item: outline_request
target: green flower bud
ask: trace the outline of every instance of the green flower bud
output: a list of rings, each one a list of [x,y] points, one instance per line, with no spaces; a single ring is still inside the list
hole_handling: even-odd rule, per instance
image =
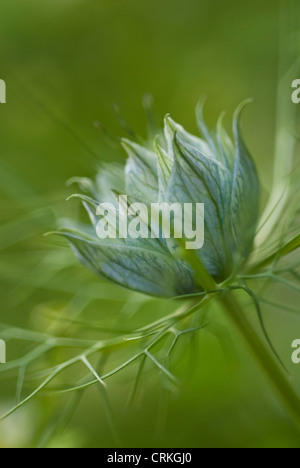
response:
[[[61,233],[68,238],[79,260],[93,272],[118,284],[134,290],[152,295],[169,297],[199,292],[201,288],[192,265],[187,261],[182,244],[176,239],[165,240],[161,234],[158,238],[113,238],[99,239],[96,234],[97,219],[97,206],[103,202],[110,202],[115,204],[117,211],[117,196],[121,193],[127,194],[129,200],[146,203],[190,204],[203,203],[205,208],[204,225],[204,246],[193,252],[197,259],[217,282],[222,282],[239,271],[247,260],[251,252],[258,220],[259,204],[259,184],[256,169],[243,141],[239,125],[240,112],[245,105],[241,105],[235,114],[233,124],[234,144],[224,129],[221,116],[214,132],[210,132],[204,123],[201,104],[197,109],[197,121],[202,138],[191,135],[169,117],[165,118],[164,134],[157,137],[151,144],[142,145],[123,138],[122,145],[129,157],[123,169],[116,165],[105,165],[99,173],[95,182],[85,179],[76,179],[87,195],[79,195],[90,216],[92,226],[86,226],[79,229],[64,229]]]

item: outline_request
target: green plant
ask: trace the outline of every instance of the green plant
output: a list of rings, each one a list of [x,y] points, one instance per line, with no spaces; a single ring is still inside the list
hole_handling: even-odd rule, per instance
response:
[[[274,176],[274,186],[264,212],[258,220],[258,184],[255,171],[248,154],[242,143],[235,118],[236,143],[246,165],[241,177],[246,191],[237,195],[238,209],[235,209],[234,238],[231,222],[231,212],[224,215],[225,225],[211,233],[223,258],[210,260],[209,248],[194,254],[175,245],[179,254],[165,250],[159,270],[154,266],[149,274],[150,258],[144,259],[133,276],[101,273],[123,286],[149,294],[164,296],[168,298],[159,301],[87,276],[82,279],[82,271],[63,242],[55,239],[43,244],[41,255],[36,255],[36,264],[32,260],[32,252],[14,262],[9,254],[1,259],[1,273],[23,287],[20,301],[31,296],[33,290],[49,290],[54,297],[61,293],[68,298],[70,304],[66,308],[42,306],[34,331],[2,324],[0,330],[2,339],[8,342],[14,340],[23,343],[21,356],[0,368],[1,375],[17,376],[16,403],[3,417],[7,417],[37,396],[45,393],[66,398],[67,403],[59,418],[51,420],[37,445],[44,446],[55,432],[63,428],[77,407],[85,390],[93,386],[99,386],[111,427],[115,431],[106,385],[112,377],[132,369],[136,374],[132,379],[132,390],[128,400],[134,400],[139,391],[143,374],[152,366],[161,374],[164,387],[171,389],[179,385],[178,378],[173,374],[174,352],[182,341],[181,354],[192,348],[193,338],[199,332],[213,328],[216,321],[209,308],[213,304],[217,314],[223,309],[247,343],[297,424],[299,420],[299,399],[285,371],[266,331],[263,320],[263,305],[269,304],[278,309],[298,313],[297,309],[268,298],[268,288],[275,284],[299,294],[299,260],[293,257],[299,245],[298,194],[296,163],[295,106],[288,105],[287,89],[298,68],[298,62],[280,64],[285,73],[279,84]],[[206,129],[200,115],[200,123],[204,138],[195,140],[170,119],[166,119],[166,133],[170,148],[164,147],[162,131],[153,125],[152,115],[147,107],[151,139],[145,141],[122,141],[130,156],[130,169],[134,171],[134,152],[141,152],[146,158],[156,150],[161,164],[161,182],[168,180],[173,150],[180,154],[195,142],[198,158],[203,148],[219,162],[203,170],[193,169],[193,161],[183,167],[189,170],[188,177],[209,182],[208,203],[215,197],[216,205],[222,205],[233,178],[233,147],[219,119],[217,138]],[[2,250],[33,235],[39,234],[47,229],[56,200],[50,203],[39,196],[1,162],[0,181],[2,189],[13,199],[23,205],[24,215],[15,221],[1,227],[0,244]],[[60,233],[71,240],[77,254],[90,268],[98,273],[106,252],[95,237],[92,228],[71,226]],[[103,165],[97,184],[86,179],[74,179],[89,196],[79,196],[93,219],[95,202],[114,194],[100,193],[105,183],[113,176],[110,187],[122,192],[122,167]],[[95,299],[114,302],[118,320],[103,323],[102,318],[108,314],[103,305],[99,313],[101,320],[85,320],[79,316],[89,304]],[[141,175],[150,176],[146,170],[132,176],[130,188],[134,196],[151,199],[157,196],[157,179],[153,177],[148,191],[139,182]],[[222,199],[216,201],[218,194],[209,179],[224,162],[228,163],[230,180],[217,183]],[[144,315],[132,325],[131,317],[148,303],[151,305],[151,318]],[[246,317],[250,303],[251,310],[256,311],[260,327]],[[154,247],[148,245],[154,253],[163,249],[157,241]],[[122,260],[123,269],[129,252],[124,249]],[[146,269],[148,277],[142,283],[141,276]],[[138,250],[135,244],[130,247],[132,253]],[[11,235],[12,231],[19,233],[17,238]],[[92,329],[92,337],[85,332]],[[197,192],[192,198],[198,199]],[[189,186],[184,182],[183,189]]]
[[[169,322],[166,317],[160,322],[159,340],[187,315],[194,313],[214,297],[220,302],[243,336],[275,386],[292,415],[299,419],[300,401],[280,366],[280,360],[266,332],[258,299],[247,283],[255,278],[272,277],[276,281],[281,281],[273,271],[278,260],[300,246],[300,235],[287,242],[282,235],[274,246],[268,239],[260,245],[261,233],[255,249],[253,245],[258,218],[259,184],[255,168],[241,136],[239,125],[240,106],[235,115],[233,128],[235,139],[235,146],[222,126],[222,115],[215,133],[210,132],[204,123],[202,105],[197,108],[198,126],[205,140],[189,134],[167,116],[165,120],[164,140],[157,129],[153,147],[149,141],[142,144],[123,139],[122,143],[128,155],[123,177],[107,167],[104,174],[100,171],[95,183],[89,180],[76,179],[82,189],[88,189],[88,195],[74,195],[80,198],[91,219],[92,227],[86,226],[65,228],[58,232],[69,240],[79,260],[93,272],[118,284],[151,295],[174,296],[194,298],[192,305]],[[97,208],[100,202],[113,199],[123,188],[133,201],[194,203],[203,201],[206,207],[205,228],[206,241],[203,248],[195,251],[182,250],[175,239],[169,244],[163,238],[142,240],[128,239],[98,239],[96,234]],[[253,301],[265,338],[269,345],[270,352],[246,319],[234,293],[238,289],[243,290]],[[278,219],[273,212],[272,219],[268,220],[267,229],[271,232],[278,230]],[[170,375],[168,370],[156,361],[147,348],[141,353],[154,361],[165,374]],[[151,326],[142,331],[153,334],[156,329]],[[283,204],[277,216],[286,208]],[[262,221],[262,230],[266,228]],[[104,189],[102,183],[106,179]]]
[[[258,201],[259,187],[255,168],[242,140],[238,124],[240,107],[234,118],[235,147],[219,121],[216,133],[210,133],[204,123],[201,106],[198,110],[199,125],[206,140],[191,136],[167,116],[165,127],[166,147],[155,138],[156,153],[149,148],[149,141],[143,145],[126,140],[121,141],[129,155],[127,164],[125,189],[132,198],[152,201],[154,197],[175,201],[204,201],[208,207],[205,218],[207,243],[200,251],[188,251],[173,243],[168,245],[163,239],[143,239],[143,246],[133,239],[101,241],[95,236],[96,211],[99,201],[113,199],[114,193],[111,189],[122,190],[124,185],[119,168],[106,166],[98,175],[96,184],[86,179],[75,179],[81,188],[88,189],[88,195],[78,195],[90,216],[93,226],[83,225],[61,229],[60,234],[67,237],[80,261],[94,272],[130,289],[155,296],[162,295],[182,303],[178,309],[147,325],[106,340],[86,340],[62,336],[65,327],[52,327],[47,333],[40,333],[3,327],[0,334],[4,340],[21,339],[38,343],[36,347],[22,358],[7,364],[2,370],[9,371],[19,368],[18,402],[4,417],[8,416],[47,387],[55,379],[70,367],[82,364],[93,378],[85,377],[75,385],[53,389],[55,393],[80,395],[85,388],[98,384],[105,396],[107,379],[136,362],[139,367],[133,390],[134,395],[146,361],[150,361],[174,386],[178,383],[170,368],[170,358],[176,344],[182,335],[192,334],[210,324],[205,307],[213,300],[221,305],[244,338],[292,416],[299,424],[300,402],[285,372],[265,329],[260,305],[262,298],[247,284],[255,280],[273,280],[299,291],[299,286],[285,278],[286,273],[295,273],[298,265],[280,270],[279,262],[300,246],[300,235],[288,240],[291,231],[281,229],[276,218],[271,230],[280,229],[281,234],[275,244],[267,242],[253,246],[258,215]],[[27,368],[55,348],[64,348],[73,350],[73,356],[49,369],[34,372],[31,378],[43,380],[28,397],[21,399],[23,381]],[[246,317],[240,299],[239,291],[251,298],[265,337],[261,338]],[[102,372],[103,362],[109,355],[123,349],[131,349],[129,358],[107,372]],[[97,354],[103,356],[97,366],[91,362]],[[159,344],[162,348],[159,359],[154,351]],[[64,258],[64,268],[71,259]],[[158,170],[155,174],[156,161]]]

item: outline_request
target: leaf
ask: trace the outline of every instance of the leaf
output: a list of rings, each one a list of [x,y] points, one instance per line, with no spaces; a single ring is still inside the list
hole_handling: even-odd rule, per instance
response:
[[[68,239],[71,244],[76,255],[80,262],[96,274],[112,281],[120,285],[130,289],[156,296],[171,297],[175,295],[193,291],[194,284],[191,273],[185,265],[177,261],[169,254],[157,251],[155,247],[153,249],[142,247],[136,244],[136,240],[129,239],[107,239],[102,242],[96,242],[83,238],[80,233],[62,232],[60,234]]]
[[[90,179],[86,177],[71,177],[66,183],[67,187],[77,184],[80,189],[81,190],[89,194],[94,197],[95,197],[94,184],[94,182]]]
[[[251,289],[246,286],[240,286],[249,296],[252,300],[256,311],[261,329],[266,340],[272,352],[286,373],[288,371],[287,370],[284,364],[274,346],[270,338],[266,328],[265,325],[260,305],[259,300]]]
[[[114,202],[114,197],[112,193],[113,189],[121,191],[123,193],[125,189],[124,167],[117,163],[102,163],[99,172],[98,172],[95,184],[95,189],[96,199],[101,202]]]
[[[221,162],[227,167],[232,170],[234,159],[234,153],[235,151],[234,146],[229,136],[223,126],[223,120],[226,112],[221,113],[219,118],[217,124],[216,134],[209,131],[204,120],[203,111],[205,101],[203,98],[198,104],[196,110],[196,115],[198,127],[200,131],[205,138],[209,145],[211,153]]]
[[[180,148],[182,156],[200,178],[207,187],[207,189],[217,204],[219,209],[219,213],[223,223],[226,222],[226,217],[228,213],[228,202],[230,198],[231,188],[231,173],[223,164],[213,157],[207,155],[197,146],[192,144],[186,140],[183,134],[177,132],[175,135],[175,142]]]
[[[212,152],[212,154],[216,154],[218,153],[216,144],[215,140],[208,129],[205,122],[203,115],[203,111],[205,100],[205,98],[202,98],[198,104],[196,108],[196,116],[198,127],[201,133],[204,137],[206,141],[207,141]]]
[[[159,200],[161,200],[162,195],[165,191],[172,171],[173,164],[173,160],[165,150],[160,146],[156,139],[155,144],[155,148],[157,155],[157,170],[158,174],[159,192]]]
[[[278,249],[273,253],[265,259],[253,266],[249,271],[249,273],[253,273],[262,269],[269,265],[278,259],[285,256],[294,251],[300,247],[300,234],[298,234],[298,235],[288,242],[283,246]]]
[[[236,153],[235,157],[231,198],[231,218],[234,236],[237,247],[242,256],[246,258],[249,254],[251,249],[257,225],[259,210],[259,200],[260,190],[258,178],[255,166],[241,136],[240,125],[240,114],[248,101],[244,101],[238,108],[235,114],[233,128],[236,144]]]
[[[197,148],[205,157],[210,158],[214,158],[216,154],[213,149],[208,142],[200,138],[189,133],[179,124],[174,121],[168,114],[165,118],[165,134],[168,135],[168,142],[169,140],[168,149],[171,142],[172,144],[172,148],[170,152],[174,154],[173,139],[174,141],[174,134],[177,134],[181,136],[182,140],[191,145]]]
[[[97,174],[96,180],[94,181],[89,178],[85,177],[73,177],[68,180],[66,184],[68,187],[76,183],[80,189],[94,199],[97,199],[99,203],[103,201],[109,202],[113,201],[112,189],[116,189],[122,191],[124,190],[124,168],[120,164],[114,163],[105,163],[101,162],[100,169]]]
[[[229,136],[223,126],[223,120],[225,115],[225,111],[220,116],[217,123],[217,130],[216,137],[217,145],[219,152],[221,156],[220,160],[231,170],[232,170],[234,162],[235,150],[234,146]]]
[[[205,236],[204,247],[196,252],[207,271],[212,275],[219,278],[226,277],[230,269],[229,252],[231,249],[231,227],[228,223],[229,213],[230,188],[231,176],[229,171],[218,161],[213,158],[202,153],[202,151],[185,139],[185,135],[181,131],[173,134],[173,148],[175,160],[172,171],[165,194],[163,196],[165,202],[172,203],[204,203],[205,207]]]
[[[158,197],[157,159],[156,154],[148,149],[141,146],[126,139],[122,139],[122,144],[129,157],[126,163],[125,170],[125,187],[126,193],[138,198],[145,199],[145,198],[150,201],[156,201]]]

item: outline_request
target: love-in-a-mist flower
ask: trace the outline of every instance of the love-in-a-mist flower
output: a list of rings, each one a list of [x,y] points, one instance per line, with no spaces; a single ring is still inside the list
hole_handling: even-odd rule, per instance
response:
[[[169,117],[165,116],[164,131],[145,145],[126,139],[120,140],[128,156],[124,169],[112,164],[104,166],[97,175],[94,182],[88,179],[76,179],[86,194],[79,196],[90,216],[91,224],[77,229],[63,229],[60,233],[68,238],[79,260],[93,272],[120,285],[146,294],[169,297],[200,292],[203,288],[194,266],[197,261],[218,283],[223,282],[243,268],[251,252],[259,215],[259,184],[256,169],[242,138],[239,123],[242,106],[236,111],[233,122],[234,142],[227,133],[220,118],[214,131],[209,131],[204,122],[201,104],[197,109],[197,120],[201,137],[191,135]],[[117,200],[120,193],[127,195],[129,200],[146,204],[157,203],[204,204],[204,244],[202,249],[194,250],[192,256],[187,254],[178,239],[151,238],[115,238],[100,239],[95,232],[98,220],[97,207],[104,202],[114,203],[117,209]],[[195,261],[190,261],[193,255]]]

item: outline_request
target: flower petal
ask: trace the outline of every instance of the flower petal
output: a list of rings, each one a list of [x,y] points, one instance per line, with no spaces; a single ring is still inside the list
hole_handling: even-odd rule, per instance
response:
[[[95,242],[82,237],[81,233],[62,231],[60,234],[68,239],[78,259],[89,269],[96,274],[117,283],[122,286],[144,293],[156,296],[171,297],[178,295],[191,293],[194,289],[194,285],[191,273],[186,266],[172,258],[171,255],[142,247],[133,243],[130,239],[126,239],[122,242],[118,239],[108,239],[102,242]]]
[[[241,255],[245,258],[249,255],[253,242],[258,220],[259,210],[259,205],[260,187],[257,172],[253,161],[245,145],[241,135],[240,126],[240,114],[245,106],[245,102],[237,110],[235,115],[233,128],[236,142],[236,152],[233,173],[231,200],[231,218],[234,237],[237,248]]]

